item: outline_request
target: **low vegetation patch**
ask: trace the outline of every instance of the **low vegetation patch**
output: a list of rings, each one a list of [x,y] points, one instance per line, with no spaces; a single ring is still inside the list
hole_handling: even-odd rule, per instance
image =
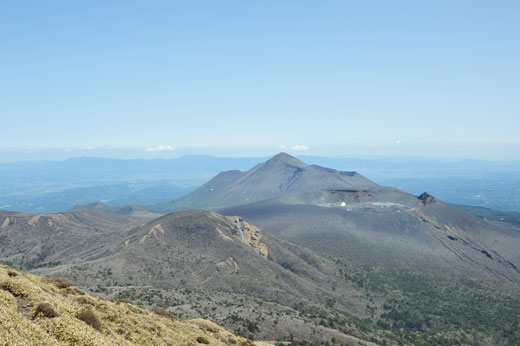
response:
[[[152,308],[151,310],[155,313],[160,316],[174,320],[176,319],[174,315],[168,311],[164,309],[155,307],[157,308]]]
[[[90,305],[95,306],[95,302],[90,298],[82,296],[82,297],[75,298],[77,302],[83,305]]]
[[[47,303],[39,303],[34,313],[34,318],[38,317],[40,315],[45,317],[50,318],[58,317],[59,315],[54,309],[51,304]]]
[[[95,329],[99,331],[101,331],[101,323],[96,315],[92,310],[88,309],[83,309],[85,310],[81,310],[77,315],[77,318],[81,320]]]
[[[343,279],[365,289],[375,297],[379,296],[384,299],[381,312],[375,319],[366,324],[366,329],[384,331],[386,335],[399,343],[420,345],[495,344],[520,345],[520,294],[512,290],[497,290],[484,281],[462,276],[458,277],[445,276],[441,273],[428,273],[399,270],[382,270],[375,268],[353,268],[338,261],[338,272]]]
[[[17,297],[25,297],[23,290],[20,286],[15,283],[11,281],[6,281],[1,284],[0,285],[0,289],[1,289],[10,293],[14,296]]]
[[[58,288],[62,289],[67,288],[73,286],[73,284],[64,278],[58,277],[49,277],[48,279],[52,284]]]
[[[199,343],[204,344],[208,344],[210,343],[208,339],[202,336],[198,336],[200,337],[197,337],[196,341]]]
[[[117,301],[116,299],[116,304],[123,304],[121,303],[127,304],[134,305],[136,304],[131,301],[126,299],[118,299]]]

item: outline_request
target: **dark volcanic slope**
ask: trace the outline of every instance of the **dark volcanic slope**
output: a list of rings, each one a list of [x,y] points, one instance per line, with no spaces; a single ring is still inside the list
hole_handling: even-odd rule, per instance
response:
[[[207,292],[222,292],[247,296],[253,301],[258,298],[291,307],[303,304],[310,309],[323,309],[329,301],[334,301],[338,308],[362,315],[370,314],[366,307],[368,300],[356,297],[361,295],[358,288],[352,284],[336,285],[339,278],[334,261],[326,259],[305,248],[283,241],[264,233],[256,227],[235,216],[224,216],[210,211],[186,210],[165,215],[146,224],[121,234],[119,241],[105,245],[104,257],[82,263],[68,264],[41,270],[45,274],[65,276],[81,286],[93,289],[102,286],[125,287],[152,287],[166,291],[176,288],[203,289]],[[316,334],[311,339],[346,338],[340,331],[325,331],[323,327],[309,324],[294,332],[301,338],[311,338],[310,333]],[[283,335],[287,340],[290,332],[282,325],[265,327],[259,332],[268,337]],[[248,310],[247,303],[243,309]]]
[[[454,344],[471,344],[471,339],[461,335],[467,332],[481,339],[485,333],[492,333],[494,340],[480,344],[513,344],[517,334],[518,288],[517,253],[519,238],[511,236],[426,195],[419,198],[390,188],[376,191],[329,191],[293,194],[256,204],[250,211],[267,228],[317,251],[278,239],[236,216],[225,216],[209,211],[182,211],[162,216],[136,228],[120,233],[96,252],[102,255],[91,260],[39,269],[42,273],[67,277],[83,287],[121,299],[130,299],[164,307],[176,312],[193,311],[192,317],[210,315],[217,321],[238,332],[244,325],[255,338],[290,340],[293,334],[298,339],[324,344],[333,338],[344,345],[350,333],[362,338],[383,337],[419,345],[441,344],[452,326],[459,326],[447,335]],[[424,328],[432,333],[417,333],[417,328]],[[236,207],[244,215],[248,206]],[[248,321],[256,321],[258,328],[251,327]],[[366,327],[386,330],[382,334]],[[192,299],[192,292],[197,292],[197,299]],[[484,320],[474,316],[490,316]]]
[[[263,200],[287,193],[328,189],[351,189],[355,188],[366,189],[377,189],[378,185],[359,174],[355,172],[343,172],[314,165],[308,165],[285,153],[280,153],[264,163],[258,165],[247,171],[232,171],[222,172],[201,187],[189,194],[159,208],[165,211],[169,211],[181,209],[202,208],[209,208],[234,205]]]
[[[359,190],[355,191],[344,191],[338,190],[298,193],[246,205],[219,209],[223,215],[240,215],[246,220],[283,239],[295,242],[317,251],[333,255],[364,264],[369,263],[400,268],[452,269],[464,272],[469,270],[480,275],[502,278],[513,281],[520,281],[520,256],[517,250],[520,246],[520,236],[473,217],[426,194],[416,197],[396,189],[384,188],[376,191]]]
[[[152,284],[157,287],[190,287],[222,290],[289,299],[286,292],[296,292],[300,296],[313,297],[319,301],[322,289],[317,287],[325,277],[326,270],[320,266],[318,259],[313,259],[311,265],[298,258],[299,254],[305,254],[309,259],[313,258],[312,252],[265,235],[261,230],[237,217],[226,217],[210,211],[186,210],[162,216],[146,224],[121,234],[119,241],[112,244],[106,244],[106,252],[112,254],[89,263],[82,263],[82,267],[90,267],[96,273],[101,267],[112,269],[112,279],[124,283],[132,276],[132,285],[145,285]],[[283,268],[281,262],[285,263],[292,262],[299,275]],[[78,279],[79,284],[92,285],[91,281]],[[55,268],[61,272],[64,268]]]

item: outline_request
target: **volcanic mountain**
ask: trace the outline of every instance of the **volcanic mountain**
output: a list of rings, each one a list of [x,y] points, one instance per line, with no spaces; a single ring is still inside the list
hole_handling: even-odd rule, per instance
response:
[[[381,188],[377,190],[326,190],[289,194],[267,200],[249,204],[218,209],[223,215],[239,215],[277,237],[294,242],[321,253],[330,254],[361,264],[375,264],[397,268],[415,268],[451,270],[475,274],[479,276],[492,276],[520,283],[520,256],[517,250],[520,246],[520,233],[495,226],[467,214],[425,193],[420,196],[414,196],[394,188]]]
[[[351,189],[378,189],[378,185],[356,172],[345,172],[319,166],[306,164],[286,153],[280,153],[264,163],[259,164],[247,171],[234,170],[222,172],[196,190],[167,204],[157,206],[156,210],[165,212],[182,209],[202,209],[235,205],[263,200],[289,193],[330,189],[338,190]]]
[[[240,335],[267,340],[304,341],[319,344],[359,344],[361,339],[389,345],[476,344],[486,345],[519,344],[520,278],[520,234],[515,228],[502,228],[473,217],[425,193],[415,196],[393,188],[379,186],[354,172],[343,172],[305,164],[284,153],[246,172],[234,171],[222,173],[191,194],[175,202],[178,209],[191,204],[206,206],[229,205],[214,211],[184,210],[154,218],[149,212],[146,219],[107,208],[108,214],[84,209],[56,214],[0,213],[0,259],[12,261],[18,267],[30,268],[39,273],[64,276],[84,288],[106,296],[164,308],[183,318],[207,317]]]

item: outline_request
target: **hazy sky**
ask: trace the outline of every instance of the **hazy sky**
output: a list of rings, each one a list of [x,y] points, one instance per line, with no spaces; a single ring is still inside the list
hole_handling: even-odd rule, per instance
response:
[[[77,156],[81,154],[155,156],[188,153],[209,153],[223,155],[263,155],[282,150],[297,153],[328,155],[420,155],[520,158],[520,1],[128,1],[68,1],[1,1],[0,6],[0,161],[22,152],[51,152]]]

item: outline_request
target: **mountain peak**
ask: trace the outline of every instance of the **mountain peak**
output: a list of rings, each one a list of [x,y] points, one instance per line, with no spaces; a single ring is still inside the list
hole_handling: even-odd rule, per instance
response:
[[[344,172],[313,165],[309,165],[282,151],[263,163],[258,164],[247,171],[230,171],[221,173],[193,192],[180,198],[163,210],[168,211],[193,208],[210,208],[235,205],[254,202],[272,198],[286,193],[327,190],[378,189],[378,185],[366,178],[354,172]]]
[[[435,201],[435,198],[426,192],[423,192],[422,194],[418,196],[418,199],[421,200],[422,204],[425,205],[430,204]]]
[[[308,165],[303,162],[292,156],[284,152],[281,152],[273,157],[264,163],[268,165],[273,164],[285,164],[298,167],[305,167]]]

